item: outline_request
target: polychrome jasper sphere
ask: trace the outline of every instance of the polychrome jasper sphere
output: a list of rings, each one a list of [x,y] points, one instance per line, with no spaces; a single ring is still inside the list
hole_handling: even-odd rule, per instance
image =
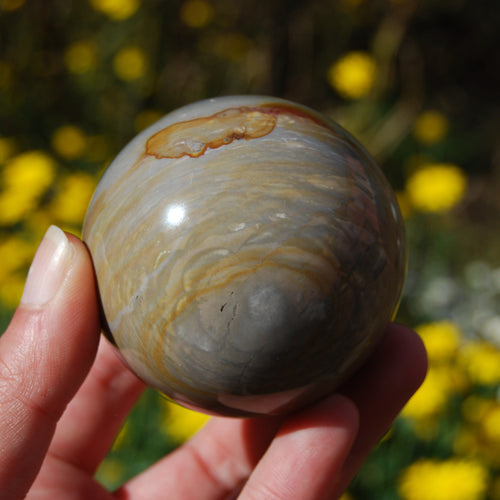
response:
[[[374,161],[348,133],[321,114],[297,104],[271,97],[241,96],[212,99],[185,106],[165,116],[131,141],[111,164],[98,185],[87,214],[83,234],[93,259],[108,336],[115,342],[124,360],[138,376],[184,406],[215,414],[238,416],[288,413],[329,393],[353,373],[371,351],[397,307],[404,279],[406,261],[402,219],[392,190]]]

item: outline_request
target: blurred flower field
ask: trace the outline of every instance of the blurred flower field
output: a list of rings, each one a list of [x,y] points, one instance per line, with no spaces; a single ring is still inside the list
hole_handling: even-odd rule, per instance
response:
[[[484,1],[480,10],[472,0],[346,0],[274,1],[256,11],[254,2],[221,0],[50,0],[0,0],[0,325],[4,330],[19,300],[30,263],[40,239],[51,223],[78,235],[94,187],[109,161],[136,133],[172,109],[196,100],[223,94],[272,94],[301,102],[326,113],[356,135],[378,161],[395,188],[406,222],[410,255],[407,282],[397,320],[415,327],[425,342],[429,357],[429,376],[353,482],[344,499],[459,500],[500,500],[500,233],[497,229],[500,216],[500,119],[498,35],[500,8],[494,0]],[[173,405],[149,389],[136,405],[97,476],[111,489],[182,443],[208,419]]]

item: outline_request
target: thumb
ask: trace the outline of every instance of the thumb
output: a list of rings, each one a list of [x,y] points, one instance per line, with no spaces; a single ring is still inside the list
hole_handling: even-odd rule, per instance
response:
[[[38,249],[30,269],[21,302],[8,328],[0,339],[0,405],[2,412],[0,419],[0,490],[5,498],[19,498],[25,494],[36,476],[52,438],[56,424],[67,404],[83,381],[93,362],[99,339],[99,318],[92,264],[88,252],[81,241],[53,226],[48,230]]]

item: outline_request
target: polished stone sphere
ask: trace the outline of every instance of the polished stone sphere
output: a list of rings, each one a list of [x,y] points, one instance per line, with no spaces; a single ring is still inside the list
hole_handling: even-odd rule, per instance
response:
[[[357,369],[370,353],[397,308],[404,280],[406,261],[403,223],[393,191],[373,159],[345,130],[311,109],[277,98],[257,96],[236,96],[212,99],[188,105],[170,113],[134,138],[109,166],[97,188],[86,215],[83,234],[94,263],[106,332],[127,364],[144,381],[186,407],[218,415],[245,416],[288,413],[331,392]]]

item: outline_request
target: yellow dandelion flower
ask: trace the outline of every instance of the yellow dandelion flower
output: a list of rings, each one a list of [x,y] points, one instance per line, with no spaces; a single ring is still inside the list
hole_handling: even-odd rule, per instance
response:
[[[4,167],[2,172],[3,190],[0,194],[0,225],[5,226],[12,225],[20,221],[36,208],[40,198],[46,191],[53,181],[56,170],[55,163],[52,157],[41,151],[30,151],[17,155],[10,159]]]
[[[16,10],[20,8],[25,4],[25,0],[0,0],[0,10],[7,11],[12,11]]]
[[[456,325],[449,321],[441,321],[421,325],[415,328],[417,332],[423,340],[428,356],[430,362],[447,362],[454,358],[460,345],[461,337],[460,331]]]
[[[435,144],[444,138],[448,132],[449,124],[448,120],[445,115],[437,111],[430,110],[421,113],[417,118],[414,124],[413,133],[416,139],[423,144]]]
[[[428,459],[422,459],[412,464],[404,470],[400,477],[399,486],[399,493],[404,500],[479,500],[483,498],[487,488],[488,476],[487,470],[478,461],[473,461],[454,459],[443,461]]]
[[[327,74],[327,78],[330,85],[343,97],[347,99],[358,99],[366,96],[372,89],[375,81],[377,70],[377,66],[373,57],[368,53],[361,51],[353,51],[348,53],[332,64],[329,68]]]
[[[76,126],[66,125],[58,128],[52,135],[51,141],[53,149],[62,157],[69,160],[81,157],[85,150],[87,145],[86,136],[82,130]]]
[[[26,191],[9,189],[2,192],[0,192],[0,226],[11,226],[21,221],[32,211],[37,207],[38,201],[37,197],[33,195],[30,191]]]
[[[132,81],[141,78],[145,73],[147,64],[146,60],[146,56],[143,50],[136,46],[127,46],[118,51],[113,60],[113,68],[117,76],[124,81]]]
[[[86,40],[75,42],[68,46],[64,55],[64,59],[66,66],[71,73],[78,74],[83,74],[95,69],[97,62],[97,48],[94,42]]]
[[[53,181],[56,173],[56,164],[52,157],[41,151],[30,151],[18,155],[12,158],[5,166],[3,170],[3,177],[4,185],[8,188],[16,190],[28,191],[37,195],[46,191]]]
[[[140,0],[90,0],[91,6],[96,10],[101,12],[106,15],[111,19],[115,21],[121,21],[130,18],[136,13],[140,6]]]
[[[90,175],[83,173],[76,173],[63,178],[57,188],[56,194],[50,205],[50,211],[60,224],[79,225],[82,223],[96,184],[96,180]]]
[[[191,28],[201,28],[207,26],[212,20],[214,16],[214,9],[212,5],[205,0],[187,0],[182,5],[180,11],[180,18],[184,24]]]
[[[465,174],[462,169],[455,165],[437,163],[439,164],[426,164],[415,171],[408,179],[406,185],[406,191],[411,203],[414,208],[423,212],[433,212],[440,213],[448,211],[454,206],[461,201],[465,193],[467,185],[467,179]]]
[[[461,361],[467,374],[473,383],[481,385],[495,385],[500,383],[500,351],[490,344],[483,341],[467,343],[460,352]]]
[[[425,419],[434,418],[444,411],[447,404],[450,393],[450,381],[448,375],[445,370],[435,368],[431,367],[428,372],[426,378],[421,386],[411,398],[401,412],[403,416],[412,419]]]
[[[207,415],[190,410],[170,402],[166,402],[164,408],[164,416],[162,429],[164,433],[179,443],[183,442],[189,438],[194,434],[207,422],[210,417]]]

